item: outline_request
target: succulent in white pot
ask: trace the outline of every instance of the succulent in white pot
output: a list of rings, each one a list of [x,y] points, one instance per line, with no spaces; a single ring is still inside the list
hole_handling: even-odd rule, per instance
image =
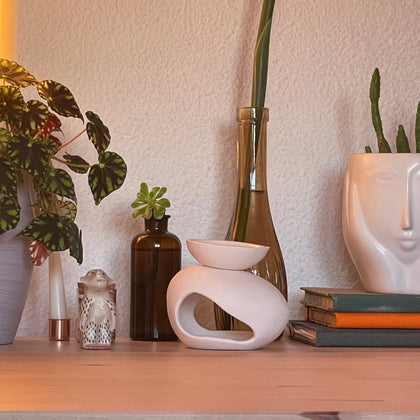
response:
[[[403,126],[398,127],[394,154],[384,135],[379,110],[380,86],[380,71],[376,68],[371,79],[370,93],[372,120],[378,143],[378,153],[374,153],[368,145],[365,153],[351,155],[348,162],[345,179],[343,201],[343,232],[346,246],[358,272],[363,286],[367,291],[382,293],[420,293],[420,280],[417,274],[420,268],[420,103],[418,104],[415,122],[415,146],[411,147]]]

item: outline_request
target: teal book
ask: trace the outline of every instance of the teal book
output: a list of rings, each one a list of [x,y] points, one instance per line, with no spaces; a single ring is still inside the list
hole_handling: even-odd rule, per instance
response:
[[[420,295],[414,294],[386,294],[370,293],[360,289],[340,288],[314,287],[300,287],[305,293],[302,303],[307,306],[323,309],[327,311],[344,312],[388,312],[395,313],[399,312],[410,313],[420,313]]]
[[[420,329],[369,329],[365,328],[361,329],[355,328],[333,328],[308,321],[291,320],[289,323],[289,338],[314,346],[321,347],[420,347]]]

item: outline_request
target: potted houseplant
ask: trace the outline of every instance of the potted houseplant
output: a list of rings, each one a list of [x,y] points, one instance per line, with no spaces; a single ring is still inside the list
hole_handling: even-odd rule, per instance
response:
[[[373,153],[370,147],[366,145],[365,153],[351,155],[348,163],[343,194],[343,233],[347,248],[360,276],[363,286],[367,291],[383,293],[420,293],[420,284],[417,274],[420,268],[420,195],[417,190],[420,185],[420,104],[418,104],[415,122],[415,146],[411,147],[403,126],[398,124],[394,153],[384,134],[379,109],[380,87],[380,71],[375,68],[370,85],[370,95],[372,122],[377,137],[378,153]]]
[[[287,284],[285,266],[273,223],[269,204],[266,177],[267,124],[269,116],[269,110],[265,105],[271,26],[275,0],[264,0],[262,7],[259,28],[255,46],[251,103],[251,107],[242,107],[237,109],[238,135],[237,148],[238,178],[236,202],[226,237],[229,240],[253,243],[270,247],[269,251],[263,259],[249,270],[253,273],[262,277],[278,288],[287,300]],[[215,305],[215,321],[218,329],[228,330],[249,329],[239,322],[232,316]]]
[[[90,111],[83,116],[75,99],[68,88],[61,84],[52,80],[38,80],[23,67],[13,61],[0,58],[0,236],[13,232],[13,236],[29,238],[30,257],[35,265],[39,265],[55,252],[69,250],[71,256],[80,264],[83,259],[82,234],[75,221],[77,210],[77,200],[71,173],[86,175],[96,205],[123,184],[126,174],[126,165],[123,159],[117,154],[108,150],[110,139],[109,131],[98,115]],[[91,164],[80,155],[66,153],[67,146],[81,139],[83,134],[89,139],[84,147],[96,148],[97,162]],[[62,130],[62,118],[74,118],[83,122],[83,130],[69,140],[65,140]],[[53,254],[55,267],[50,267],[50,273],[60,273],[58,254]],[[28,190],[30,195],[29,206],[27,195],[23,193],[22,185]],[[36,95],[37,99],[26,99],[28,95]],[[33,214],[27,215],[28,209]]]
[[[167,312],[166,293],[170,281],[181,268],[181,245],[179,239],[167,230],[169,215],[166,215],[166,210],[170,205],[170,201],[162,196],[167,192],[167,187],[153,187],[150,191],[147,184],[142,182],[137,197],[130,206],[135,209],[132,213],[133,217],[143,216],[145,226],[145,231],[135,236],[131,244],[131,287],[130,310],[130,337],[134,340],[176,340],[177,338],[170,324]]]

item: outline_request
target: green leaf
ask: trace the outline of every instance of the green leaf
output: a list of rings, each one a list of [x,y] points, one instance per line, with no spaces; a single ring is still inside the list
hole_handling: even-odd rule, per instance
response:
[[[378,148],[379,153],[391,153],[391,149],[387,141],[384,136],[379,108],[380,86],[380,74],[378,68],[376,68],[371,78],[370,91],[371,111],[372,121],[377,138]]]
[[[76,101],[69,89],[61,84],[51,80],[45,80],[38,83],[37,88],[39,94],[43,99],[47,100],[48,104],[52,110],[62,116],[79,118],[83,121],[84,120]]]
[[[4,121],[9,124],[16,129],[20,128],[21,115],[23,114],[25,108],[25,104],[24,99],[20,91],[17,87],[13,86],[0,86],[0,121]]]
[[[94,145],[98,153],[99,154],[103,153],[108,147],[110,143],[111,136],[108,128],[104,125],[102,121],[98,115],[90,111],[85,113],[89,121],[86,127],[88,136]]]
[[[396,139],[397,152],[400,153],[410,153],[410,149],[408,139],[405,132],[403,125],[399,125],[398,127],[398,131]]]
[[[0,199],[0,234],[5,232],[16,227],[20,219],[20,207],[15,197],[4,197]]]
[[[276,0],[264,0],[261,15],[257,40],[254,55],[254,63],[251,106],[254,107],[264,107],[266,91],[267,76],[270,39],[272,17],[275,1]]]
[[[30,237],[44,244],[46,248],[52,251],[63,251],[69,248],[71,256],[75,257],[79,264],[82,262],[82,253],[81,234],[76,224],[71,219],[59,215],[55,213],[45,213],[32,220],[32,221],[20,234]]]
[[[52,153],[51,147],[42,142],[33,140],[23,136],[16,136],[11,139],[8,145],[8,151],[11,161],[17,166],[22,169],[24,169],[33,176],[38,176],[44,174],[49,167],[49,158]]]
[[[15,196],[17,193],[17,177],[15,169],[13,165],[7,160],[1,157],[0,158],[0,193],[7,195],[11,195]]]
[[[6,149],[8,144],[10,141],[11,137],[11,133],[6,129],[2,127],[0,127],[0,149]]]
[[[74,189],[74,185],[71,177],[65,170],[61,169],[52,169],[48,173],[46,180],[45,188],[47,192],[53,193],[60,196],[68,198],[76,202],[76,197]]]
[[[141,214],[145,219],[149,219],[153,217],[158,220],[163,218],[165,214],[166,208],[170,207],[170,203],[168,199],[162,197],[166,193],[167,189],[166,187],[153,187],[150,193],[147,184],[143,182],[140,186],[140,190],[137,194],[137,199],[131,203],[131,208],[139,208],[132,213],[132,217],[137,217]]]
[[[108,195],[115,190],[121,187],[126,177],[127,168],[123,159],[117,154],[113,152],[105,152],[99,156],[99,163],[92,166],[89,172],[88,180],[95,202],[97,205]]]
[[[26,105],[21,117],[21,127],[22,131],[26,131],[28,133],[32,132],[32,133],[36,132],[42,128],[46,123],[48,119],[49,113],[48,107],[43,103],[39,101],[35,100],[31,100],[26,103]]]
[[[76,155],[71,155],[67,153],[62,157],[67,161],[67,166],[73,171],[81,174],[85,173],[89,170],[90,166],[90,164],[85,160],[81,157]]]
[[[372,153],[372,150],[370,146],[365,146],[365,153]]]
[[[70,201],[63,201],[59,200],[56,204],[57,209],[57,213],[61,216],[67,217],[68,218],[74,221],[76,217],[77,213],[77,208],[75,203]]]
[[[25,69],[14,61],[12,61],[5,59],[0,59],[0,78],[5,80],[8,84],[16,85],[21,87],[25,87],[31,85],[36,85],[37,81],[34,76],[33,76]]]

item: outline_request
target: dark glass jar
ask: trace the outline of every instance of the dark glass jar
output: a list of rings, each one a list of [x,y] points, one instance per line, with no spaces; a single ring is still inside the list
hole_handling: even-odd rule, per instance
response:
[[[167,230],[169,216],[164,216],[162,220],[150,219],[145,221],[145,231],[133,238],[131,249],[131,294],[130,317],[130,336],[132,340],[176,340],[177,338],[170,324],[167,313],[166,298],[167,287],[171,279],[181,269],[181,244],[178,238]]]

